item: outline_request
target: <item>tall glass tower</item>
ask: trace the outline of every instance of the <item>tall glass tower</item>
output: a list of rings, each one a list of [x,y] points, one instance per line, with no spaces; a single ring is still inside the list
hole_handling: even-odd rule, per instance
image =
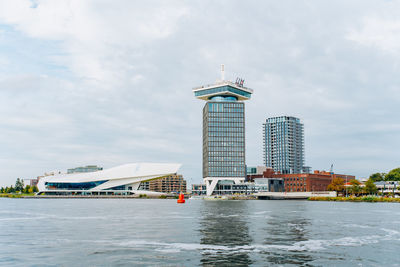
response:
[[[243,86],[243,80],[237,80],[236,83],[224,80],[223,69],[222,65],[222,78],[214,84],[192,89],[195,95],[199,99],[206,101],[203,111],[203,177],[205,181],[207,190],[207,195],[212,195],[215,189],[223,189],[224,185],[229,184],[237,184],[242,183],[245,179],[246,174],[245,155],[245,106],[243,101],[250,99],[253,90]]]
[[[304,140],[303,125],[298,118],[287,116],[281,116],[266,119],[266,121],[263,125],[264,149],[264,163],[266,167],[271,167],[276,171],[278,171],[284,174],[291,173],[295,173],[308,172],[308,167],[304,167]]]

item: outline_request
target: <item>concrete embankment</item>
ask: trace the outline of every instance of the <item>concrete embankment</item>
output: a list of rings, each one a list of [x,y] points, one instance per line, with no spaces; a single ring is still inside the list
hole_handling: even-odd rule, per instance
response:
[[[320,192],[263,192],[255,193],[254,196],[255,196],[259,199],[267,199],[286,200],[307,199],[311,197],[336,197],[336,192],[332,191],[322,191]]]
[[[327,201],[346,202],[389,202],[400,203],[400,198],[388,197],[387,197],[365,196],[363,197],[311,197],[307,200],[314,201]]]

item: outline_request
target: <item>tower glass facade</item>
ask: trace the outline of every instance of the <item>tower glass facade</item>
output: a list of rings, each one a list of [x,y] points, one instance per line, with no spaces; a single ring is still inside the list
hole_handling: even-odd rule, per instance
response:
[[[203,110],[203,178],[206,183],[207,195],[210,195],[216,192],[220,192],[221,187],[244,182],[246,176],[245,159],[245,106],[243,101],[250,99],[253,90],[243,86],[243,80],[235,83],[222,80],[212,85],[203,86],[193,89],[196,98],[206,101]]]
[[[203,177],[245,177],[245,126],[244,103],[235,101],[214,101],[208,101],[203,108]]]
[[[304,169],[304,132],[303,125],[298,118],[287,116],[268,118],[263,125],[264,149],[264,164],[268,167],[272,167],[275,171],[283,173],[301,173]]]

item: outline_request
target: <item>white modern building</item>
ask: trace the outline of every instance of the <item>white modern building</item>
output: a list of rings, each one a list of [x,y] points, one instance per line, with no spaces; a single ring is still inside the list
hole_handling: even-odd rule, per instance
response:
[[[163,194],[156,192],[150,192],[145,190],[141,190],[140,185],[145,182],[152,180],[157,179],[176,174],[182,164],[168,163],[131,163],[107,169],[92,172],[65,174],[60,174],[52,176],[46,176],[39,180],[38,184],[39,194],[60,195],[68,195],[72,194],[83,195],[97,195],[120,194]]]

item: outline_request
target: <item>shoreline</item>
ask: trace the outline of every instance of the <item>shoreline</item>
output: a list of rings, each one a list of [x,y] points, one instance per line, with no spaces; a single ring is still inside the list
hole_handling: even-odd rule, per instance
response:
[[[307,199],[310,201],[324,201],[343,202],[381,202],[396,203],[400,203],[400,198],[386,197],[369,196],[366,196],[362,197],[311,197]]]

